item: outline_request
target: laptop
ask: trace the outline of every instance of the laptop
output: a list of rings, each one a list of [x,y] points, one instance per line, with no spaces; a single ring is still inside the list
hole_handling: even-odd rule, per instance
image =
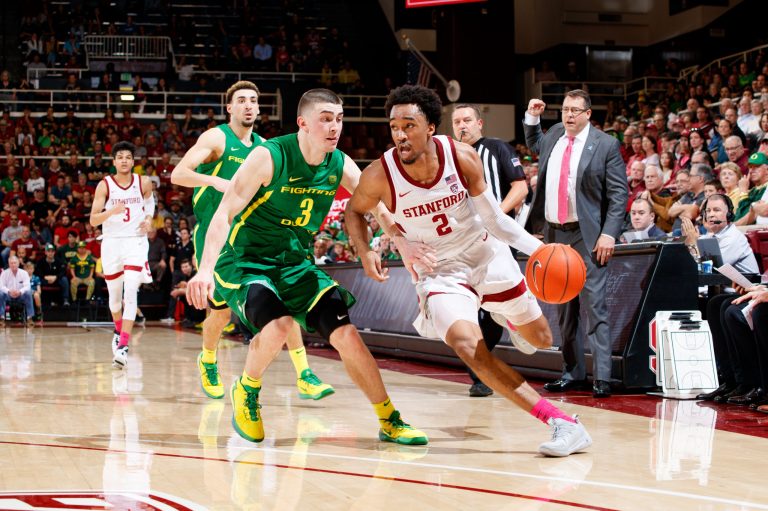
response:
[[[702,261],[710,260],[715,268],[719,267],[723,265],[723,260],[719,245],[718,240],[714,238],[699,238],[697,241],[698,250]]]

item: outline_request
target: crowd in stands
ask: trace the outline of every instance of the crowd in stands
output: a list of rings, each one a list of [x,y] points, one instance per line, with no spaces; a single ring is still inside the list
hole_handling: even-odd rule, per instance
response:
[[[80,118],[70,109],[65,117],[57,117],[52,109],[42,116],[34,118],[28,109],[19,118],[12,118],[7,110],[0,116],[0,205],[0,236],[3,268],[7,268],[9,257],[17,256],[23,270],[28,262],[35,265],[33,273],[40,277],[43,289],[50,292],[50,301],[67,306],[76,299],[104,298],[104,288],[100,264],[100,230],[91,226],[88,221],[96,185],[102,178],[115,172],[110,155],[113,144],[121,140],[131,141],[138,147],[134,172],[150,177],[156,194],[157,211],[153,230],[149,234],[149,262],[156,284],[146,286],[148,290],[169,293],[184,279],[180,275],[182,262],[192,260],[193,251],[190,233],[195,221],[192,211],[190,191],[171,183],[170,177],[175,163],[203,130],[220,123],[211,116],[203,121],[186,120],[179,122],[170,115],[160,123],[138,123],[127,110],[118,119],[109,108],[101,119]],[[355,257],[348,244],[343,217],[333,222],[319,235],[314,250],[320,264],[355,261]],[[372,218],[371,225],[372,244],[387,259],[398,258],[396,252]],[[263,118],[255,130],[269,137],[275,130],[268,118]]]
[[[320,265],[355,262],[359,261],[355,248],[351,244],[347,232],[343,212],[338,218],[327,222],[324,228],[315,237],[313,250],[316,264]],[[383,261],[401,260],[401,257],[394,243],[380,226],[376,218],[369,214],[366,218],[368,222],[368,235],[370,248],[377,252]]]
[[[143,97],[151,96],[153,92],[192,91],[222,92],[228,87],[228,83],[220,83],[214,71],[230,71],[314,73],[313,83],[343,94],[362,94],[367,90],[355,65],[349,43],[336,27],[315,27],[302,17],[304,9],[298,2],[280,1],[281,14],[273,26],[264,23],[255,6],[239,6],[238,17],[242,22],[234,25],[225,18],[213,16],[204,23],[196,23],[186,16],[170,11],[160,2],[148,9],[136,7],[134,12],[114,8],[114,4],[97,6],[88,4],[39,2],[22,18],[18,43],[24,66],[12,73],[16,78],[0,88],[16,88],[24,98],[25,91],[39,88],[40,80],[52,74],[63,74],[64,78],[57,88],[75,92],[91,89],[91,80],[81,79],[78,71],[86,68],[84,43],[86,35],[171,36],[178,58],[175,68],[131,83],[133,90]],[[95,89],[101,91],[116,91],[120,86],[120,75],[110,66],[106,71],[94,74],[99,78]],[[258,19],[263,23],[249,25],[245,22]],[[86,71],[83,76],[89,77],[92,72]],[[253,26],[261,27],[254,34]]]
[[[112,146],[121,139],[133,142],[138,148],[135,172],[151,177],[157,196],[156,230],[150,234],[150,264],[158,287],[167,293],[177,285],[182,260],[191,259],[189,233],[194,224],[190,192],[170,183],[172,167],[203,131],[221,122],[216,110],[204,104],[185,108],[181,120],[169,112],[162,122],[136,120],[132,108],[116,113],[112,108],[94,107],[103,117],[80,116],[85,109],[74,100],[67,103],[65,116],[51,108],[41,117],[23,108],[23,93],[32,86],[6,70],[0,72],[0,89],[15,91],[0,117],[0,182],[2,262],[5,268],[11,255],[36,264],[44,288],[50,287],[53,274],[60,288],[58,302],[69,303],[82,286],[86,297],[98,296],[101,286],[88,282],[99,277],[99,232],[87,223],[95,185],[113,170],[109,156]],[[593,114],[593,124],[621,140],[630,199],[627,209],[626,231],[650,230],[650,226],[632,222],[633,215],[651,217],[654,228],[666,236],[683,235],[683,218],[694,222],[705,232],[699,208],[705,198],[714,193],[724,193],[732,200],[736,225],[768,224],[768,84],[764,51],[756,51],[741,63],[706,70],[689,83],[664,81],[665,93],[643,94],[630,101],[611,100],[606,111]],[[350,62],[349,45],[333,27],[324,33],[305,25],[298,12],[287,7],[284,21],[270,33],[240,33],[218,20],[208,39],[215,56],[192,63],[181,60],[177,75],[162,77],[150,88],[141,75],[133,74],[131,86],[138,96],[172,90],[183,82],[193,82],[198,89],[206,90],[208,76],[194,74],[199,70],[227,68],[321,72],[321,84],[349,94],[362,87],[359,74]],[[114,9],[87,8],[84,4],[43,4],[22,21],[20,46],[30,66],[67,68],[82,65],[82,42],[86,34],[153,35],[159,25],[146,24]],[[355,250],[349,245],[342,216],[329,222],[315,240],[313,250],[318,264],[356,261]],[[399,259],[396,249],[372,217],[370,221],[371,246],[381,253],[383,259]],[[524,144],[516,145],[532,190],[537,184],[537,163]],[[191,37],[186,18],[166,14],[171,37],[181,42]],[[266,138],[280,134],[280,129],[264,113],[254,130]],[[116,91],[118,84],[112,72],[102,74],[98,89]],[[679,71],[674,61],[668,61],[660,73],[651,68],[648,73],[673,78]],[[66,90],[76,90],[86,85],[73,74],[66,76]],[[560,78],[582,79],[572,62]],[[92,269],[78,253],[81,242],[92,260]],[[548,68],[539,78],[558,79]],[[374,139],[364,132],[353,143]],[[48,258],[50,245],[58,265]],[[10,108],[22,116],[10,116]],[[244,21],[253,18],[245,11]]]

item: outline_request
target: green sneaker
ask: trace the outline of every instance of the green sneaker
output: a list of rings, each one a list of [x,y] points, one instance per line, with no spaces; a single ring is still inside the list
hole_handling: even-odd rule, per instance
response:
[[[425,445],[429,442],[425,433],[412,427],[401,419],[399,411],[394,411],[388,419],[379,419],[381,427],[378,438],[382,441],[391,442],[404,445]]]
[[[300,399],[309,399],[318,400],[335,393],[335,391],[331,385],[323,383],[312,371],[311,369],[305,369],[297,380],[297,385]]]
[[[221,399],[224,395],[224,389],[218,373],[217,363],[208,364],[202,361],[203,353],[198,354],[197,363],[200,374],[202,389],[207,396],[214,399]]]
[[[232,423],[234,428],[239,435],[245,439],[252,442],[261,442],[264,438],[264,432],[263,423],[261,419],[260,410],[261,406],[258,401],[260,388],[255,388],[243,385],[238,378],[232,385],[230,393],[232,401],[233,411]]]

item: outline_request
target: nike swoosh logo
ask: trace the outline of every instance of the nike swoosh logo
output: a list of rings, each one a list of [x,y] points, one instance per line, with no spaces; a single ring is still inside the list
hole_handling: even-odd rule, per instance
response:
[[[232,147],[231,146],[230,151],[236,151],[240,149],[239,147]]]
[[[409,191],[402,193],[398,193],[398,196],[402,198],[403,197],[409,194],[413,190],[409,190]]]
[[[539,260],[536,260],[533,265],[532,271],[533,283],[534,287],[539,288],[537,281],[537,269],[539,269],[543,266]]]
[[[294,182],[302,179],[302,177],[289,177],[289,182]]]
[[[337,315],[337,320],[342,320],[348,316],[346,315],[340,315],[342,316]]]

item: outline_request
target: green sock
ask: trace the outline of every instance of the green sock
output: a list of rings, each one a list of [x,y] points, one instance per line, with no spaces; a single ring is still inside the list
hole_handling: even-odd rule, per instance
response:
[[[293,350],[289,350],[289,354],[295,368],[297,374],[297,378],[301,378],[302,374],[305,370],[309,369],[308,361],[306,353],[306,349],[302,346],[301,348]]]
[[[260,389],[262,385],[261,379],[256,379],[249,376],[244,372],[240,380],[243,385],[256,389]]]
[[[202,362],[208,364],[212,364],[216,363],[217,359],[216,354],[217,354],[217,350],[209,350],[204,347],[202,349]]]

